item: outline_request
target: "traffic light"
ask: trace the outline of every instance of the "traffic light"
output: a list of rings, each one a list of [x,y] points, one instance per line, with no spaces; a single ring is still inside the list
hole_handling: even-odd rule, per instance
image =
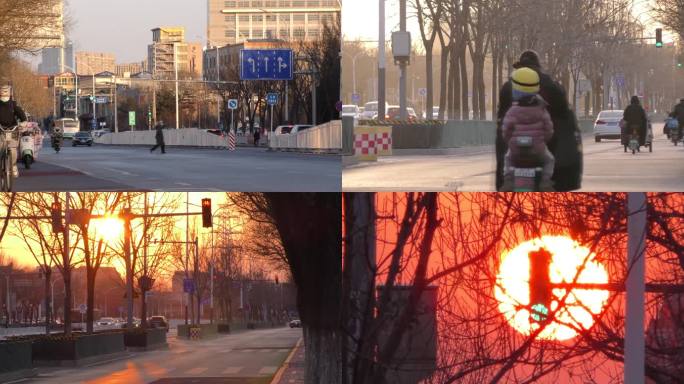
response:
[[[656,31],[656,45],[654,45],[658,48],[662,48],[663,47],[662,32],[662,28],[657,28]]]
[[[53,202],[51,206],[51,215],[52,233],[59,233],[63,231],[64,227],[62,222],[61,203],[59,202]]]
[[[201,205],[202,209],[202,220],[203,226],[204,228],[208,228],[212,227],[212,218],[211,199],[209,198],[203,198],[202,201]]]
[[[549,269],[552,255],[545,248],[541,248],[537,251],[533,251],[528,254],[529,258],[530,268],[529,288],[531,316],[532,320],[539,322],[543,322],[547,320],[551,302],[552,294],[552,288],[549,273]]]

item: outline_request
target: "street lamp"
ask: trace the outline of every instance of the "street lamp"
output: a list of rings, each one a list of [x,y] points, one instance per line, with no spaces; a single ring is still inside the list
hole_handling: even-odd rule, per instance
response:
[[[353,86],[353,94],[356,94],[357,89],[356,84],[357,84],[356,79],[356,70],[355,72],[356,66],[356,61],[359,55],[360,55],[366,52],[362,51],[358,52],[353,56],[348,54],[346,54],[343,50],[343,55],[347,55],[347,56],[352,58],[352,72],[353,82],[352,80]]]

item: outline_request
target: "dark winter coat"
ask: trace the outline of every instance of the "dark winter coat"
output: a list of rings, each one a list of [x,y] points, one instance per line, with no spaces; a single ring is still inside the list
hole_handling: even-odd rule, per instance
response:
[[[568,191],[580,189],[583,165],[581,135],[575,115],[569,106],[565,91],[562,86],[554,81],[549,75],[544,73],[538,68],[532,68],[540,74],[540,95],[548,104],[547,109],[553,123],[554,133],[547,146],[556,159],[553,178],[554,188],[558,191]],[[499,106],[497,115],[496,154],[497,165],[496,172],[496,189],[500,189],[503,182],[503,174],[504,156],[508,149],[502,135],[501,124],[505,115],[512,105],[512,84],[508,80],[501,88],[499,96]]]
[[[164,144],[163,126],[159,125],[156,127],[156,132],[155,137],[157,145],[161,145]]]
[[[678,121],[680,126],[684,126],[684,102],[679,102],[674,108],[673,112],[674,116]]]
[[[4,127],[10,127],[15,126],[19,122],[23,122],[27,121],[26,115],[21,107],[13,100],[9,100],[8,102],[4,102],[0,101],[0,124]]]
[[[636,128],[639,138],[640,145],[645,145],[645,141],[648,121],[646,113],[642,106],[637,102],[633,102],[624,110],[623,117],[626,129],[625,136],[631,134],[632,129]]]

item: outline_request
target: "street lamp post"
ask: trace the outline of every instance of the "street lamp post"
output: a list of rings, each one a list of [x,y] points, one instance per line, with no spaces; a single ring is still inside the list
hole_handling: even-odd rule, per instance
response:
[[[179,89],[178,80],[178,71],[177,48],[177,43],[175,42],[173,43],[174,57],[174,62],[175,84],[175,107],[176,117],[175,115],[176,121],[176,129],[179,129],[179,96],[178,91],[179,93],[178,87]]]

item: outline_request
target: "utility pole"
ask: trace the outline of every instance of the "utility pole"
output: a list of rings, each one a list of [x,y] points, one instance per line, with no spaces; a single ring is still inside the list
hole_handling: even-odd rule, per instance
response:
[[[643,384],[645,376],[645,360],[644,317],[645,265],[646,215],[647,204],[645,193],[628,193],[628,274],[626,284],[626,309],[624,373],[624,384]]]
[[[378,90],[377,88],[378,96],[378,119],[383,120],[386,113],[385,106],[386,102],[385,95],[385,0],[379,0],[379,28],[378,51]]]
[[[178,76],[177,43],[175,42],[173,43],[174,57],[174,61],[175,83],[175,111],[176,125],[176,129],[180,129],[179,122],[179,94]]]
[[[69,224],[68,219],[70,207],[70,192],[66,192],[65,210],[66,218],[64,228],[64,252],[63,257],[64,275],[65,293],[63,310],[65,330],[65,335],[71,335],[72,328],[71,323],[71,269],[71,261],[69,255],[70,250],[69,247]],[[66,289],[67,282],[69,282],[69,290]]]
[[[400,119],[404,122],[407,118],[407,91],[406,87],[407,83],[406,79],[407,65],[407,61],[402,59],[399,63],[400,71],[399,85],[400,111]],[[406,0],[400,0],[400,32],[406,32]]]
[[[126,286],[127,308],[127,328],[130,329],[133,327],[133,279],[131,253],[131,217],[130,204],[129,207],[124,209],[121,214],[122,218],[124,221],[124,245],[123,243],[126,268]]]
[[[185,243],[186,247],[185,270],[185,274],[186,280],[188,277],[188,271],[189,249],[189,214],[188,216],[189,210],[189,192],[186,192],[186,236]],[[188,297],[186,298],[185,305],[185,324],[188,325],[188,303],[192,296],[190,292],[187,292]]]

